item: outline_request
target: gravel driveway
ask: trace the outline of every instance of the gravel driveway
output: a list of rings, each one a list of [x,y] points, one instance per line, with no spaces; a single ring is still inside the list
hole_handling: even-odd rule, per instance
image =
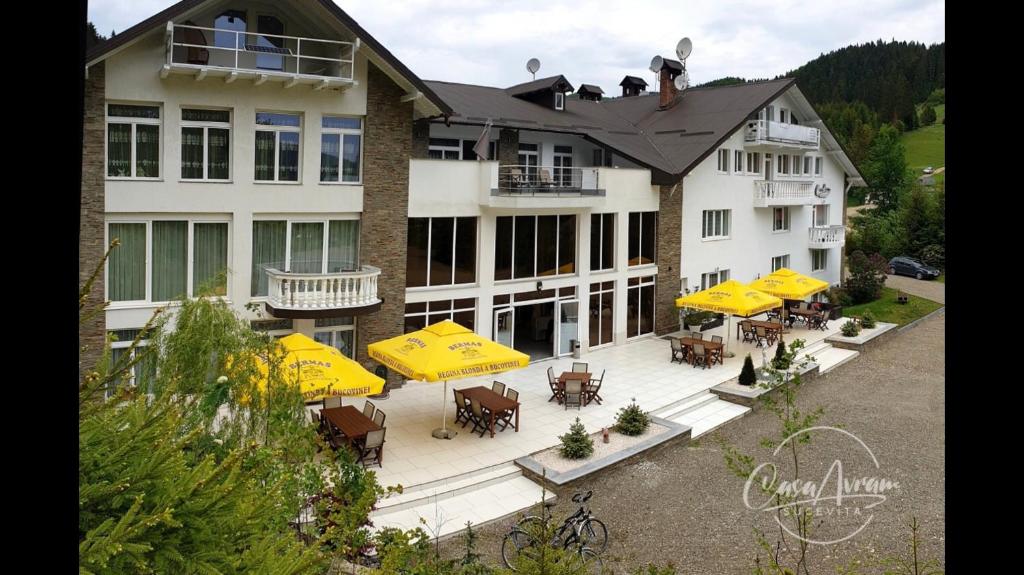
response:
[[[879,474],[900,484],[887,501],[873,510],[873,520],[861,533],[834,547],[811,547],[812,574],[836,574],[836,567],[860,559],[890,556],[904,551],[910,534],[906,526],[912,514],[921,522],[921,557],[944,561],[944,316],[939,314],[802,388],[798,402],[800,409],[825,408],[820,425],[841,425],[871,448],[880,463]],[[637,463],[598,474],[587,486],[595,490],[591,508],[608,525],[610,539],[604,562],[618,573],[627,573],[649,561],[674,563],[681,574],[749,573],[758,550],[752,527],[777,534],[769,514],[748,510],[742,503],[743,481],[727,471],[719,445],[707,435],[695,443],[663,449]],[[764,462],[766,451],[757,444],[762,437],[777,435],[778,420],[763,409],[713,432]],[[480,542],[478,549],[491,564],[500,564],[500,539],[514,519],[479,528]],[[560,492],[555,514],[559,519],[571,513],[570,492]],[[444,542],[444,555],[458,555],[460,540]],[[846,445],[834,454],[837,459],[850,453]]]
[[[945,290],[945,284],[934,280],[918,280],[911,277],[892,275],[888,275],[886,281],[886,286],[892,288],[902,290],[910,294],[925,298],[939,303],[944,304]]]

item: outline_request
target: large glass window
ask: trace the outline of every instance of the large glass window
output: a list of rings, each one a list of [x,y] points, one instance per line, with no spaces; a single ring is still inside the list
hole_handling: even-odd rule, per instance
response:
[[[324,318],[316,320],[313,335],[315,341],[338,349],[342,354],[350,358],[355,358],[355,319],[351,317],[338,317],[336,318]]]
[[[589,346],[592,348],[613,342],[614,316],[614,281],[606,281],[608,282],[592,283],[590,287],[589,318]]]
[[[455,160],[460,160],[461,145],[459,139],[445,138],[430,138],[428,145],[428,158],[432,159]]]
[[[531,216],[500,216],[496,218],[495,265],[495,280],[502,280],[570,274],[575,273],[576,239],[576,215],[546,216]]]
[[[404,333],[409,333],[446,319],[451,320],[471,330],[475,330],[475,315],[476,301],[473,297],[453,300],[441,300],[428,302],[406,303],[405,310],[405,324]]]
[[[229,179],[230,131],[231,123],[231,112],[224,110],[183,109],[181,125],[181,178],[188,180],[216,180],[223,181]]]
[[[111,222],[108,226],[109,239],[119,238],[121,245],[112,252],[107,269],[107,290],[110,301],[147,301],[160,302],[201,295],[227,295],[228,223],[173,220],[156,220],[151,222],[131,223]]]
[[[718,284],[728,280],[730,276],[730,270],[720,270],[718,271],[701,274],[701,290],[705,290]]]
[[[149,340],[141,339],[135,344],[135,340],[141,330],[137,329],[109,330],[108,335],[111,340],[111,348],[110,365],[111,369],[120,369],[126,366],[131,365],[124,373],[122,377],[115,379],[104,391],[104,395],[108,398],[114,394],[117,388],[126,385],[134,386],[140,389],[145,393],[153,393],[152,386],[156,373],[156,357],[154,349],[149,346]]]
[[[634,277],[628,280],[627,303],[627,337],[631,338],[646,334],[653,333],[654,329],[655,276]]]
[[[636,266],[656,263],[657,212],[629,212],[628,233],[628,266]]]
[[[731,210],[703,210],[702,239],[721,239],[728,238],[730,233],[730,228]]]
[[[336,182],[357,183],[361,181],[361,154],[362,124],[361,119],[357,118],[323,116],[322,121],[321,164],[320,175],[320,182]]]
[[[614,268],[614,234],[615,230],[614,221],[615,216],[612,212],[605,214],[591,214],[591,246],[590,259],[591,271],[608,270]]]
[[[812,263],[812,271],[822,271],[827,269],[828,251],[827,249],[811,249]]]
[[[263,112],[256,112],[257,128],[255,134],[255,181],[272,181],[293,182],[299,180],[299,168],[301,129],[301,117],[297,114],[290,114]]]
[[[307,221],[259,220],[253,222],[251,293],[254,297],[268,295],[268,280],[266,272],[269,268],[292,273],[327,274],[358,270],[359,220],[347,220]]]
[[[245,43],[246,21],[244,12],[236,10],[228,10],[217,17],[214,22],[214,45],[218,47],[231,48],[242,48]],[[229,54],[231,52],[223,51],[214,51]]]
[[[476,269],[477,219],[473,217],[459,217],[457,218],[410,218],[408,225],[406,287],[413,287],[464,284],[476,282]]]
[[[573,187],[573,159],[571,146],[555,145],[553,149],[554,179],[555,186],[569,187]]]
[[[161,131],[160,106],[107,104],[107,176],[117,178],[142,178],[155,179],[160,177],[160,160],[161,150],[160,137]]]
[[[773,231],[788,231],[790,228],[790,212],[789,207],[775,207],[773,210]]]
[[[536,182],[538,176],[539,156],[539,144],[524,143],[520,143],[518,147],[518,164],[523,167],[527,179],[531,182]]]

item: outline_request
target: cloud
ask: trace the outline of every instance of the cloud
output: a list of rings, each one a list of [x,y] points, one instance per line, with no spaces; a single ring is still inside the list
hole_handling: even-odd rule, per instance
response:
[[[646,66],[655,54],[674,58],[674,46],[681,37],[690,36],[695,47],[687,65],[694,84],[726,76],[765,78],[787,73],[821,54],[855,43],[894,39],[932,43],[945,41],[945,5],[943,0],[834,0],[829,2],[782,0],[633,0],[627,3],[620,0],[522,0],[507,2],[451,0],[338,0],[338,4],[421,78],[507,87],[531,79],[524,63],[533,56],[542,60],[539,76],[562,74],[576,85],[583,82],[601,85],[611,95],[624,74],[653,78]],[[173,4],[170,0],[95,0],[89,3],[89,18],[102,34],[123,30]]]

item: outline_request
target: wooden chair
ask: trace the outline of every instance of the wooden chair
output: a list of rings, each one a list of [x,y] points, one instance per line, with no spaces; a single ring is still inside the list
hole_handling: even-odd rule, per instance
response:
[[[723,336],[713,335],[710,340],[714,343],[723,343]]]
[[[602,398],[599,395],[599,391],[601,387],[606,371],[607,370],[603,370],[600,379],[591,379],[588,384],[583,387],[584,397],[585,404],[588,404],[592,401],[596,401],[600,406]]]
[[[329,446],[334,450],[340,449],[348,445],[348,438],[335,426],[328,420],[324,417],[325,429]]]
[[[682,364],[684,361],[684,356],[682,344],[681,344],[679,339],[675,338],[670,338],[671,349],[672,355],[669,363],[677,361]]]
[[[362,463],[364,467],[374,464],[382,467],[382,461],[383,447],[385,440],[386,428],[378,430],[369,431],[365,438],[355,443],[354,446],[357,451],[357,463]]]
[[[476,432],[479,428],[481,437],[490,430],[488,426],[490,414],[487,410],[483,408],[478,399],[474,398],[470,398],[470,415],[474,426],[470,433]]]
[[[718,347],[716,348],[708,348],[709,363],[712,367],[715,363],[722,364],[724,363],[723,353],[724,355],[724,347]]]
[[[741,330],[743,334],[742,342],[755,342],[757,341],[754,329],[749,321],[744,321],[740,323]]]
[[[701,332],[692,332],[690,336],[693,339],[699,340],[703,340],[703,335],[705,335]]]
[[[496,415],[497,416],[495,424],[497,428],[499,425],[502,431],[511,425],[515,430],[515,424],[513,423],[513,419],[515,412],[514,410],[506,410]],[[508,388],[505,393],[505,397],[513,401],[519,402],[518,401],[519,392],[511,388]]]
[[[795,317],[790,314],[790,310],[788,308],[784,308],[781,313],[780,319],[783,324],[791,328],[794,321]]]
[[[469,406],[461,390],[453,390],[455,400],[456,408],[455,423],[457,424],[461,422],[463,429],[471,420]]]
[[[372,420],[375,412],[375,407],[373,403],[369,401],[365,401],[364,407],[362,411],[363,415]]]
[[[383,428],[385,423],[386,415],[382,410],[376,410],[376,411],[372,419],[373,419],[374,424],[378,426]]]
[[[565,384],[564,400],[563,403],[567,411],[569,405],[573,405],[579,409],[582,404],[582,382],[579,380],[568,380]]]
[[[323,405],[324,409],[336,408],[342,406],[342,396],[328,396],[323,399]]]
[[[559,386],[558,382],[554,375],[552,367],[548,367],[547,374],[552,395],[549,401],[557,399],[559,404],[563,402],[563,390]]]
[[[510,167],[509,170],[509,188],[517,188],[522,186],[524,182],[523,172],[520,168],[516,167]]]
[[[577,373],[584,373],[588,372],[588,363],[584,362],[573,362],[572,367],[572,372]]]
[[[494,392],[500,395],[504,395],[506,386],[504,383],[497,381],[493,381],[491,389]]]
[[[706,349],[703,344],[694,344],[690,353],[690,362],[693,367],[697,367],[698,364],[704,368],[708,368],[707,354]]]
[[[766,329],[762,326],[755,326],[755,335],[756,347],[763,347],[767,344],[770,345],[770,342],[768,342],[769,337]]]

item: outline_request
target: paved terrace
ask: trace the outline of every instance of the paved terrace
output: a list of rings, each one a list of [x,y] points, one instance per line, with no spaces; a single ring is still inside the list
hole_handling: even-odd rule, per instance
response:
[[[547,401],[551,395],[546,376],[547,367],[553,367],[556,376],[571,369],[573,359],[569,357],[538,361],[523,369],[490,376],[449,381],[447,395],[443,397],[444,383],[408,382],[402,389],[392,390],[389,399],[374,401],[375,405],[386,413],[387,433],[382,468],[373,467],[382,486],[400,484],[406,487],[442,480],[502,464],[558,444],[558,436],[566,432],[577,415],[590,433],[612,425],[617,411],[635,398],[640,407],[651,412],[701,393],[718,384],[738,376],[746,353],[751,353],[755,367],[761,366],[761,349],[735,339],[736,321],[734,317],[730,349],[737,355],[710,369],[694,368],[687,364],[670,363],[670,343],[663,338],[654,336],[585,353],[580,360],[589,363],[589,369],[598,378],[603,370],[607,370],[601,390],[602,404],[592,403],[578,410]],[[495,379],[520,392],[520,429],[518,433],[511,428],[497,432],[494,438],[469,433],[470,427],[454,426],[454,401],[452,390],[482,385],[489,387]],[[787,342],[799,337],[809,345],[838,332],[842,320],[832,320],[828,331],[810,330],[798,323],[783,336]],[[448,427],[459,432],[452,440],[434,439],[430,432],[442,424],[442,396],[447,408]],[[704,332],[705,340],[714,335],[726,336],[727,325]],[[362,408],[364,399],[345,399],[345,404]],[[775,350],[769,349],[769,359]],[[309,407],[319,409],[318,403]]]

